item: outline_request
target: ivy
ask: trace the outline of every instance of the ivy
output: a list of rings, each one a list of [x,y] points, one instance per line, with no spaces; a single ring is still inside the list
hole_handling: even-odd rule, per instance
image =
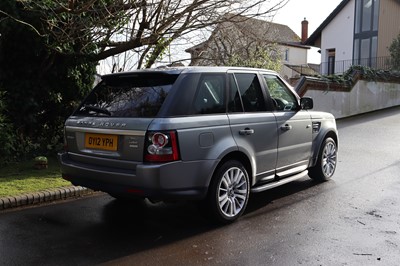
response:
[[[167,54],[169,45],[170,45],[173,40],[172,38],[160,37],[157,43],[153,48],[152,46],[151,52],[149,52],[146,56],[146,63],[145,68],[150,68],[154,63],[157,59],[161,61],[166,54]]]
[[[371,81],[383,81],[398,80],[400,77],[400,72],[395,70],[386,70],[376,69],[369,67],[365,66],[353,65],[342,75],[322,75],[318,77],[324,81],[345,86],[345,87],[349,87],[354,85],[354,79],[357,74],[364,80]]]

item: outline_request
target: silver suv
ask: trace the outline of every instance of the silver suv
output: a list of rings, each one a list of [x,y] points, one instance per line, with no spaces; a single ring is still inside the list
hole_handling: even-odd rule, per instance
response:
[[[334,117],[328,113],[308,111],[313,107],[312,99],[299,97],[275,72],[259,69],[227,67],[196,67],[137,71],[105,75],[102,79],[65,123],[65,151],[59,154],[63,177],[74,184],[106,192],[116,198],[123,199],[135,198],[157,200],[191,199],[203,202],[214,218],[221,222],[232,222],[244,212],[249,198],[249,194],[264,191],[303,177],[307,175],[316,180],[323,181],[333,176],[337,163],[338,135]]]

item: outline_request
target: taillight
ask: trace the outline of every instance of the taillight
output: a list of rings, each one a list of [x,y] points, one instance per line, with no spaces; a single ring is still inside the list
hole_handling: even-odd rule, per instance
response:
[[[177,135],[175,131],[160,131],[156,132],[152,130],[151,132],[147,132],[146,137],[144,156],[144,161],[151,162],[167,162],[179,160],[179,153]]]

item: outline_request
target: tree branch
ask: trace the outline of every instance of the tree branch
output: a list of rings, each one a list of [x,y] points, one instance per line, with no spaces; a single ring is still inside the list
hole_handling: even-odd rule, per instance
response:
[[[18,19],[1,10],[0,9],[0,13],[17,22],[18,23],[19,23],[32,29],[38,36],[42,37],[46,36],[41,34],[40,33],[33,25],[26,22]]]

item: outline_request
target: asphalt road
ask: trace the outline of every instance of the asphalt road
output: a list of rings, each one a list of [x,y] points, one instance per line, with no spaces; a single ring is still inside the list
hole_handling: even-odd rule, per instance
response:
[[[222,227],[213,226],[191,205],[186,203],[170,204],[151,204],[147,206],[123,206],[106,194],[44,206],[0,212],[0,265],[219,265],[400,265],[400,107],[383,111],[338,121],[340,137],[339,164],[334,179],[318,185],[306,178],[290,184],[252,196],[246,214],[234,224]]]

